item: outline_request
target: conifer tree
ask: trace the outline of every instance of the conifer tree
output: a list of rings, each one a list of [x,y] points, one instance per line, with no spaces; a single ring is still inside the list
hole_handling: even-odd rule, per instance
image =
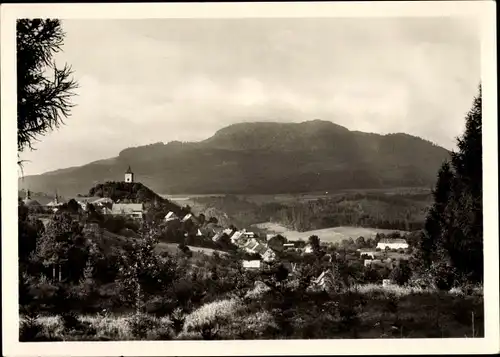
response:
[[[34,142],[41,136],[58,127],[63,123],[63,119],[68,117],[73,106],[70,99],[75,95],[74,90],[78,87],[77,82],[71,78],[72,72],[71,68],[66,65],[62,68],[58,68],[53,59],[54,55],[61,51],[65,34],[62,29],[60,20],[46,19],[18,19],[16,26],[17,64],[17,125],[18,151],[21,152],[27,147],[31,149]]]
[[[455,284],[458,277],[462,282],[481,282],[483,278],[483,250],[482,175],[482,100],[481,87],[479,87],[479,94],[474,100],[473,106],[466,116],[466,125],[464,134],[457,140],[458,151],[451,154],[451,163],[445,162],[439,171],[437,184],[433,193],[434,203],[427,216],[424,233],[421,240],[418,254],[423,268],[431,268],[435,281],[450,281],[450,274],[454,275]]]
[[[420,241],[419,258],[424,268],[429,268],[436,257],[438,242],[442,234],[442,230],[446,223],[444,217],[446,208],[450,199],[454,176],[448,161],[445,161],[442,165],[439,171],[436,186],[433,192],[434,203],[430,209],[426,218],[424,230]]]
[[[482,96],[481,87],[479,87],[479,94],[474,100],[473,106],[466,117],[466,127],[463,136],[458,139],[458,151],[452,154],[452,164],[455,174],[452,198],[448,207],[447,216],[453,218],[453,223],[447,226],[448,230],[443,238],[443,247],[448,252],[450,261],[462,278],[474,282],[482,281],[483,273],[483,229],[482,198]]]

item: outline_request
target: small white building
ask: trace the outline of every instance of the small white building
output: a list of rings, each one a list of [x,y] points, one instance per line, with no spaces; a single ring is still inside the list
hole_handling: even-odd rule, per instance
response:
[[[243,236],[246,238],[255,238],[256,236],[257,235],[253,232],[250,232],[245,230],[241,231],[243,232]]]
[[[193,215],[190,213],[187,214],[187,215],[183,217],[182,222],[185,222],[189,220],[190,219],[192,219]]]
[[[241,231],[237,231],[233,233],[230,238],[232,243],[235,244],[239,239],[243,237],[243,233],[245,233]]]
[[[249,270],[257,270],[261,269],[262,265],[262,262],[259,260],[253,260],[249,261],[243,261],[242,264],[244,269]]]
[[[380,248],[381,250],[385,250],[386,248],[393,249],[407,249],[409,246],[405,239],[381,239],[383,240],[379,241],[376,248]]]

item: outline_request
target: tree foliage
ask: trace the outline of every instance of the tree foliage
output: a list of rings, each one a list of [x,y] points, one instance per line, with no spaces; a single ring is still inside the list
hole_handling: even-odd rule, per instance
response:
[[[457,141],[458,151],[452,153],[450,163],[445,162],[438,174],[438,178],[434,192],[434,203],[429,212],[426,220],[424,233],[421,239],[417,255],[421,257],[422,268],[429,270],[437,281],[446,282],[440,285],[446,286],[450,285],[450,280],[457,281],[482,282],[483,276],[482,172],[482,95],[480,86],[478,95],[474,100],[472,109],[467,113],[465,132]]]
[[[72,72],[71,68],[66,65],[62,68],[58,68],[53,60],[54,55],[61,51],[65,35],[63,31],[59,20],[45,19],[19,19],[16,27],[17,51],[17,95],[18,151],[22,152],[26,147],[33,149],[33,143],[39,137],[58,127],[63,123],[63,119],[68,117],[73,105],[69,99],[76,94],[72,91],[77,88],[77,82],[71,78]]]

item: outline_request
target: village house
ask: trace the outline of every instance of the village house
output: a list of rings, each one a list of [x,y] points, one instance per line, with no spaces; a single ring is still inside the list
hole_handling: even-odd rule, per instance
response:
[[[312,281],[312,283],[313,287],[318,288],[324,290],[328,290],[332,288],[334,284],[335,280],[335,278],[331,269],[326,269],[328,270],[323,271],[320,276]]]
[[[376,248],[380,248],[381,250],[385,250],[386,248],[393,249],[407,249],[409,246],[405,239],[381,239],[383,240],[379,241]]]
[[[171,211],[170,210],[164,218],[165,222],[169,222],[172,221],[177,220],[179,219],[177,215],[173,212]]]
[[[224,234],[221,230],[220,232],[214,233],[216,234],[212,237],[212,241],[216,242],[220,240]]]
[[[111,214],[113,215],[117,215],[128,216],[137,219],[142,219],[143,217],[144,212],[144,208],[142,203],[114,203],[112,206],[111,210]]]
[[[357,249],[357,250],[360,254],[361,259],[362,258],[364,257],[374,259],[377,255],[377,253],[375,249],[360,248],[362,249]]]
[[[246,238],[255,238],[256,236],[257,235],[253,232],[251,232],[244,230],[243,231],[243,236]]]
[[[385,260],[381,259],[365,259],[364,262],[364,266],[367,267],[386,267],[392,270],[397,262],[395,262],[391,259],[389,258]]]
[[[259,254],[263,254],[268,248],[264,245],[259,242],[254,238],[249,239],[243,247],[243,248],[246,252],[254,254],[255,253]]]
[[[271,262],[275,260],[276,259],[276,255],[274,251],[270,249],[266,249],[261,255],[263,260],[266,262]]]
[[[254,260],[248,261],[246,260],[242,262],[242,265],[245,270],[260,270],[262,267],[262,262],[259,260]]]
[[[80,205],[80,206],[83,210],[87,210],[89,204],[93,204],[101,198],[99,197],[77,197],[73,199]]]
[[[230,237],[232,243],[234,244],[243,237],[243,233],[245,232],[239,231],[235,231]]]

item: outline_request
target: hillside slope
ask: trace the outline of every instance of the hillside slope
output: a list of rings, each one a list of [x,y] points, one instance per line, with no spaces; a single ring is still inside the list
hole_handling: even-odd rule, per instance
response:
[[[379,188],[400,186],[413,187],[434,185],[436,173],[443,160],[449,156],[448,151],[425,140],[405,134],[382,135],[352,131],[327,121],[315,120],[301,123],[249,123],[235,124],[221,129],[212,137],[200,142],[190,143],[171,142],[167,144],[160,143],[122,150],[117,157],[95,162],[79,167],[70,168],[24,178],[23,186],[35,191],[54,192],[56,188],[60,193],[68,195],[85,192],[87,188],[101,182],[122,180],[126,169],[130,164],[136,174],[136,179],[156,192],[172,194],[181,193],[201,194],[214,193],[271,193],[306,192],[323,190]]]

